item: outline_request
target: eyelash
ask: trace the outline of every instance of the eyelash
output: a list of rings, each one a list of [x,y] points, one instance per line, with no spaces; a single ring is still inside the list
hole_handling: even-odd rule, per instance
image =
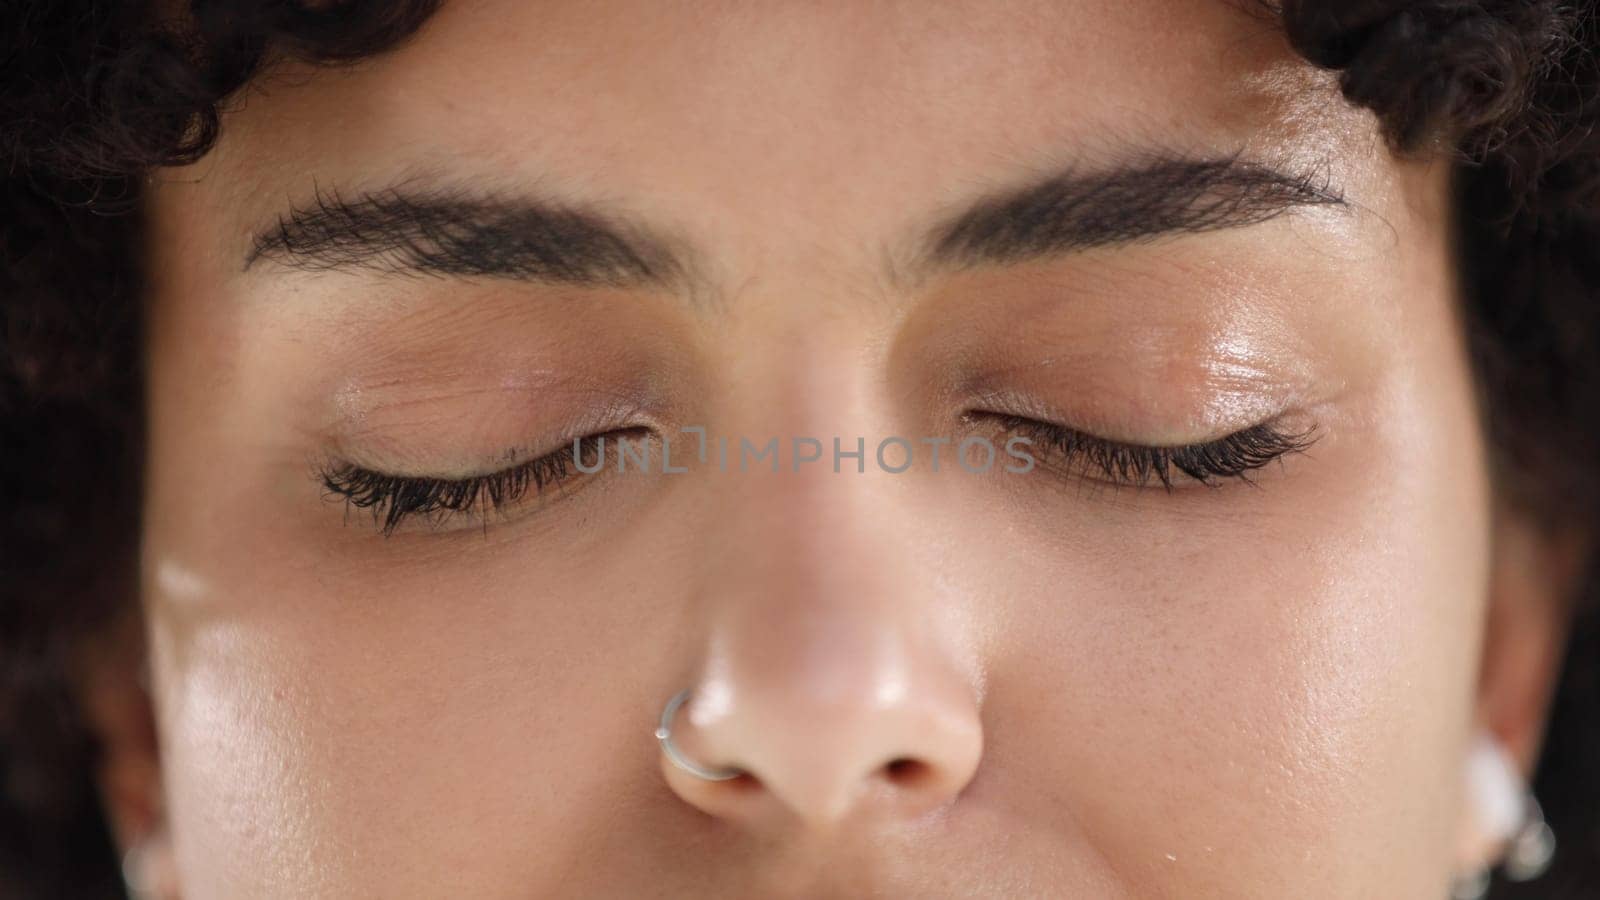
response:
[[[1251,484],[1250,473],[1293,453],[1305,452],[1317,439],[1311,430],[1295,433],[1280,431],[1270,423],[1258,424],[1210,442],[1171,447],[1156,447],[1116,442],[1055,424],[1015,415],[997,415],[1001,428],[1008,433],[1029,438],[1055,455],[1054,463],[1064,468],[1078,462],[1116,485],[1143,487],[1156,480],[1169,492],[1180,475],[1210,487],[1219,487],[1219,482],[1237,479]]]
[[[1286,433],[1268,424],[1255,425],[1211,442],[1173,447],[1151,447],[1108,440],[1060,425],[1015,415],[975,414],[992,416],[1004,432],[1025,437],[1053,453],[1057,466],[1065,467],[1079,461],[1115,484],[1142,487],[1155,480],[1170,492],[1177,474],[1214,488],[1220,481],[1234,479],[1250,482],[1250,473],[1292,453],[1305,452],[1317,439],[1311,432]],[[469,514],[476,510],[496,510],[520,502],[531,490],[537,495],[547,487],[563,483],[574,475],[572,449],[566,447],[499,472],[459,479],[391,475],[344,462],[333,462],[317,473],[328,495],[342,498],[348,507],[369,510],[385,536],[390,536],[410,516],[443,518],[447,514]],[[600,455],[600,438],[634,435],[642,429],[633,428],[586,436],[578,440],[578,454],[585,467],[593,466]]]
[[[418,515],[437,522],[450,515],[502,509],[520,502],[531,490],[536,496],[547,487],[561,483],[582,472],[573,472],[574,449],[566,445],[558,450],[498,472],[458,479],[391,475],[344,462],[333,462],[317,472],[327,495],[342,498],[348,507],[369,510],[385,536],[391,535],[407,518]],[[632,436],[643,430],[634,427],[579,438],[577,454],[585,467],[594,466],[599,456],[599,439],[606,437]]]

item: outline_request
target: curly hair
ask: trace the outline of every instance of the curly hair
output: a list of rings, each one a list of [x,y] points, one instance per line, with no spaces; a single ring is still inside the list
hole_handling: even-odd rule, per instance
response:
[[[162,20],[154,3],[59,0],[26,4],[0,28],[0,444],[0,767],[0,881],[14,897],[114,897],[122,891],[92,777],[99,749],[80,712],[73,679],[86,642],[135,610],[142,434],[140,187],[146,171],[196,161],[214,145],[226,105],[277,59],[338,66],[384,52],[417,31],[440,0],[193,0]],[[1553,528],[1594,535],[1600,508],[1600,300],[1600,7],[1600,3],[1510,0],[1255,0],[1282,24],[1292,48],[1313,65],[1333,71],[1347,100],[1373,111],[1396,153],[1452,158],[1461,297],[1500,494]],[[1579,602],[1536,786],[1564,846],[1554,871],[1535,887],[1496,886],[1496,896],[1594,897],[1600,894],[1600,614],[1593,577]]]

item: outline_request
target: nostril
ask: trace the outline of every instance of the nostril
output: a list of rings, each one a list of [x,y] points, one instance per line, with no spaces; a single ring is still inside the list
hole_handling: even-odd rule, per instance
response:
[[[888,762],[884,768],[884,774],[892,784],[902,787],[910,787],[927,780],[931,775],[931,767],[922,761],[908,757],[898,757]]]

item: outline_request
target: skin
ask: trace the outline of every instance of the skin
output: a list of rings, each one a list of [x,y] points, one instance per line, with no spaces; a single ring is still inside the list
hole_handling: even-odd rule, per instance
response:
[[[1539,543],[1496,510],[1453,298],[1444,164],[1391,156],[1372,121],[1293,55],[1275,25],[1213,1],[859,4],[512,3],[450,4],[401,50],[342,71],[279,67],[228,113],[219,146],[197,166],[155,173],[150,187],[149,422],[141,634],[153,679],[149,717],[105,712],[113,818],[130,847],[149,837],[171,891],[186,897],[673,896],[1434,897],[1465,864],[1462,762],[1473,731],[1491,729],[1526,766],[1534,756],[1560,626]],[[999,406],[1130,444],[1209,441],[1266,421],[1315,434],[1315,444],[1240,481],[1134,488],[1076,462],[1016,475],[917,464],[904,474],[831,468],[589,475],[492,515],[381,528],[322,489],[318,461],[350,458],[394,472],[455,477],[555,449],[584,429],[632,425],[660,435],[795,436],[998,435],[962,413]],[[677,288],[592,288],[358,271],[307,272],[268,258],[244,266],[252,236],[319,190],[352,197],[405,179],[602,205],[659,228],[695,261]],[[1016,263],[919,270],[911,239],[975,198],[1065,166],[1102,171],[1155,152],[1316,168],[1347,200],[1240,228],[1087,249]],[[748,771],[731,782],[698,781],[665,762],[650,732],[667,697],[696,689],[674,732],[693,758]]]

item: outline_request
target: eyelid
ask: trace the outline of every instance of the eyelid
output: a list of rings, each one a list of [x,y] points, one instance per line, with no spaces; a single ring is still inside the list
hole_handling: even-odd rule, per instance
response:
[[[1254,484],[1249,474],[1286,456],[1306,451],[1320,436],[1312,429],[1289,431],[1269,420],[1205,442],[1168,446],[1143,445],[1106,439],[1068,426],[1012,414],[979,413],[975,415],[996,418],[1004,432],[1026,436],[1060,456],[1061,466],[1085,465],[1105,476],[1104,481],[1141,488],[1154,479],[1170,492],[1186,479],[1210,487],[1218,487],[1223,480],[1238,480]]]
[[[596,440],[652,430],[637,426],[586,435],[541,455],[489,473],[457,477],[391,474],[333,458],[318,465],[314,472],[329,497],[342,498],[347,508],[369,509],[385,537],[391,536],[402,524],[417,516],[438,528],[457,516],[479,519],[486,527],[488,515],[522,503],[530,490],[536,498],[551,486],[559,486],[570,480],[590,475],[578,469],[576,462],[591,463]]]
[[[570,449],[575,440],[635,429],[659,433],[665,429],[654,409],[632,403],[611,402],[603,401],[568,416],[547,413],[523,415],[517,411],[458,410],[449,420],[417,419],[387,423],[381,428],[368,425],[358,430],[315,434],[312,439],[324,442],[328,459],[391,476],[459,480],[496,474],[565,446]],[[516,438],[507,433],[507,423],[516,423],[517,430],[542,435],[539,440],[507,446]]]
[[[1197,409],[1191,403],[1141,402],[1135,397],[1087,395],[1075,397],[1070,410],[1059,407],[1035,392],[1006,387],[970,391],[965,394],[969,408],[996,415],[1011,414],[1046,423],[1074,422],[1073,428],[1084,435],[1131,447],[1158,448],[1198,447],[1258,425],[1286,416],[1286,410],[1300,406],[1299,395],[1265,391],[1240,393],[1226,396],[1208,395]]]
[[[540,372],[498,376],[498,384],[486,386],[482,369],[472,369],[443,383],[436,378],[354,384],[338,397],[338,412],[310,435],[334,456],[375,471],[455,478],[489,475],[507,468],[503,442],[510,438],[503,425],[515,421],[519,428],[569,445],[575,439],[634,424],[658,426],[663,404],[656,390],[629,384],[622,385],[574,376],[558,379]],[[521,458],[544,454],[544,447],[517,446],[511,451]]]

